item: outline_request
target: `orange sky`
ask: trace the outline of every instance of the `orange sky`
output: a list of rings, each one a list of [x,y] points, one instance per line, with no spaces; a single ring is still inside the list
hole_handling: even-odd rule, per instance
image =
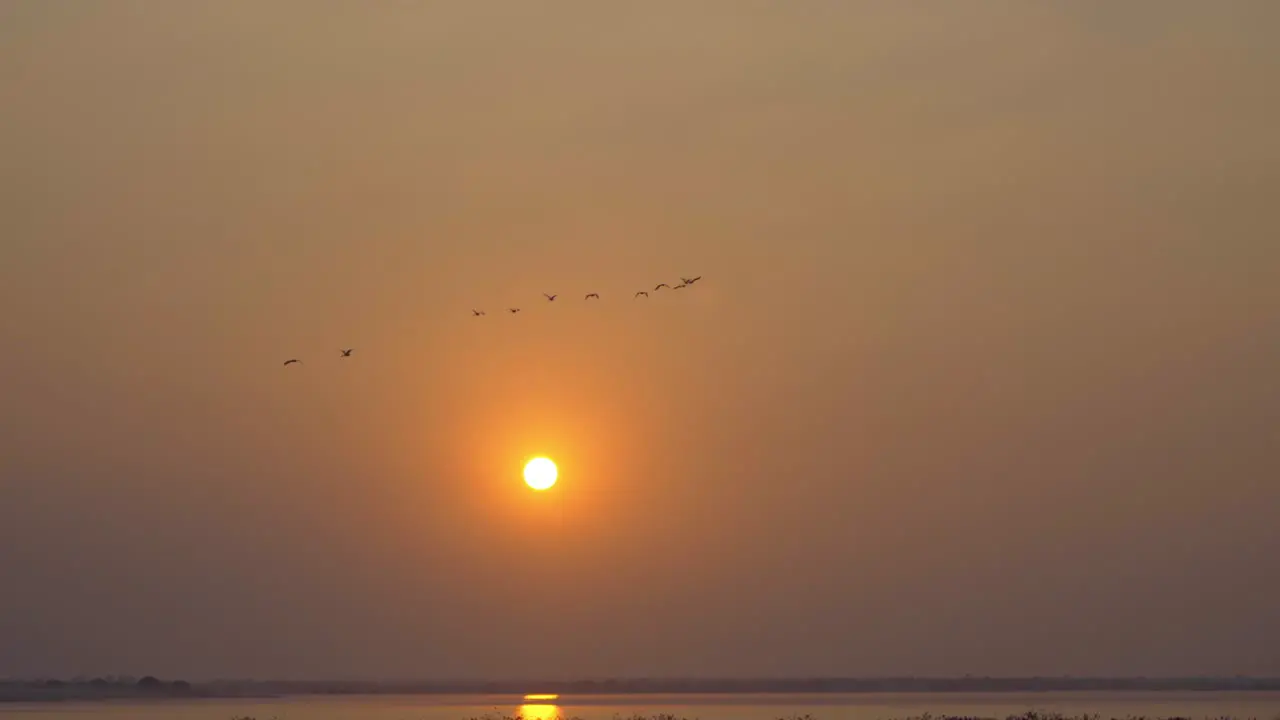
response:
[[[1278,6],[1264,2],[996,3],[925,7],[900,2],[394,3],[9,2],[0,9],[0,338],[0,588],[0,674],[133,672],[196,677],[1020,674],[1277,673],[1277,545],[1280,322]],[[520,463],[537,452],[561,464],[557,490],[536,496],[521,485]],[[697,286],[633,301],[632,292],[699,274]]]

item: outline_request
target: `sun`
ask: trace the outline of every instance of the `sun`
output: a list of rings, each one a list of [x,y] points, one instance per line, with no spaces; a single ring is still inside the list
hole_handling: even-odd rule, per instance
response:
[[[552,487],[557,481],[558,471],[554,461],[544,457],[535,457],[527,462],[524,468],[523,474],[526,484],[534,490],[546,490]]]

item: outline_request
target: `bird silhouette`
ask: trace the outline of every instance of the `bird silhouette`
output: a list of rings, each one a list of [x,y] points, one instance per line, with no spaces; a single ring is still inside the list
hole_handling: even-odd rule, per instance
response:
[[[643,296],[647,298],[649,295],[649,293],[645,291],[639,291],[637,292],[636,292],[634,297],[639,297]]]
[[[546,297],[548,301],[554,301],[558,295],[549,294],[543,293],[544,297]]]
[[[596,293],[592,292],[587,294],[584,299],[589,299],[594,298],[599,299],[600,297],[598,293]]]
[[[484,316],[486,312],[482,311],[473,310],[472,309],[473,316]]]
[[[691,279],[681,277],[683,284],[687,285],[691,285],[702,278],[702,276],[698,276]]]
[[[672,289],[682,289],[688,286],[688,284],[686,283],[682,283],[677,285]]]
[[[509,312],[513,314],[520,312],[520,308],[509,308]]]
[[[666,283],[661,283],[656,286],[655,285],[654,291],[656,291],[662,288],[667,287],[665,288],[670,288],[670,286]]]
[[[287,366],[294,363],[300,363],[300,360],[299,360],[295,358],[294,359],[290,359],[285,361],[282,365]]]
[[[353,349],[348,348],[350,349],[344,349],[340,350],[342,358],[343,357],[350,357],[353,350]]]

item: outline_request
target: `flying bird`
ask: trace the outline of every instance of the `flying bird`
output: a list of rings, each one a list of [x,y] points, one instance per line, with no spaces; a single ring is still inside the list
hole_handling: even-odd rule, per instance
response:
[[[473,316],[484,316],[486,312],[482,311],[473,310],[472,309]]]
[[[648,292],[644,291],[639,291],[637,292],[636,292],[634,297],[638,297],[643,296],[647,298],[649,294]]]
[[[520,312],[520,308],[509,308],[509,312],[513,314]]]
[[[544,297],[546,297],[548,301],[554,301],[558,295],[551,295],[544,293],[543,292]]]
[[[677,285],[672,289],[682,289],[688,286],[688,284],[686,283],[682,283]]]
[[[690,285],[694,283],[702,278],[702,276],[698,276],[691,279],[682,277],[682,282],[686,285]]]
[[[598,293],[596,293],[592,292],[587,294],[584,299],[589,299],[594,298],[599,299],[600,297]]]
[[[662,288],[667,287],[665,288],[670,288],[670,286],[666,283],[661,283],[656,286],[655,285],[654,291],[656,291]]]
[[[290,359],[285,361],[282,365],[287,366],[294,363],[300,363],[300,360],[299,360],[295,358],[294,359]]]
[[[347,357],[351,356],[353,349],[344,349],[340,350],[342,357]]]

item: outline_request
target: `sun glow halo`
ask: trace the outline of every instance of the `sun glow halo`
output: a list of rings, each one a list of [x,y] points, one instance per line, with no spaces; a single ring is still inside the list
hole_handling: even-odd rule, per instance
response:
[[[537,457],[528,461],[524,468],[523,474],[526,484],[534,490],[546,490],[552,487],[557,481],[558,471],[554,462],[544,457]]]

